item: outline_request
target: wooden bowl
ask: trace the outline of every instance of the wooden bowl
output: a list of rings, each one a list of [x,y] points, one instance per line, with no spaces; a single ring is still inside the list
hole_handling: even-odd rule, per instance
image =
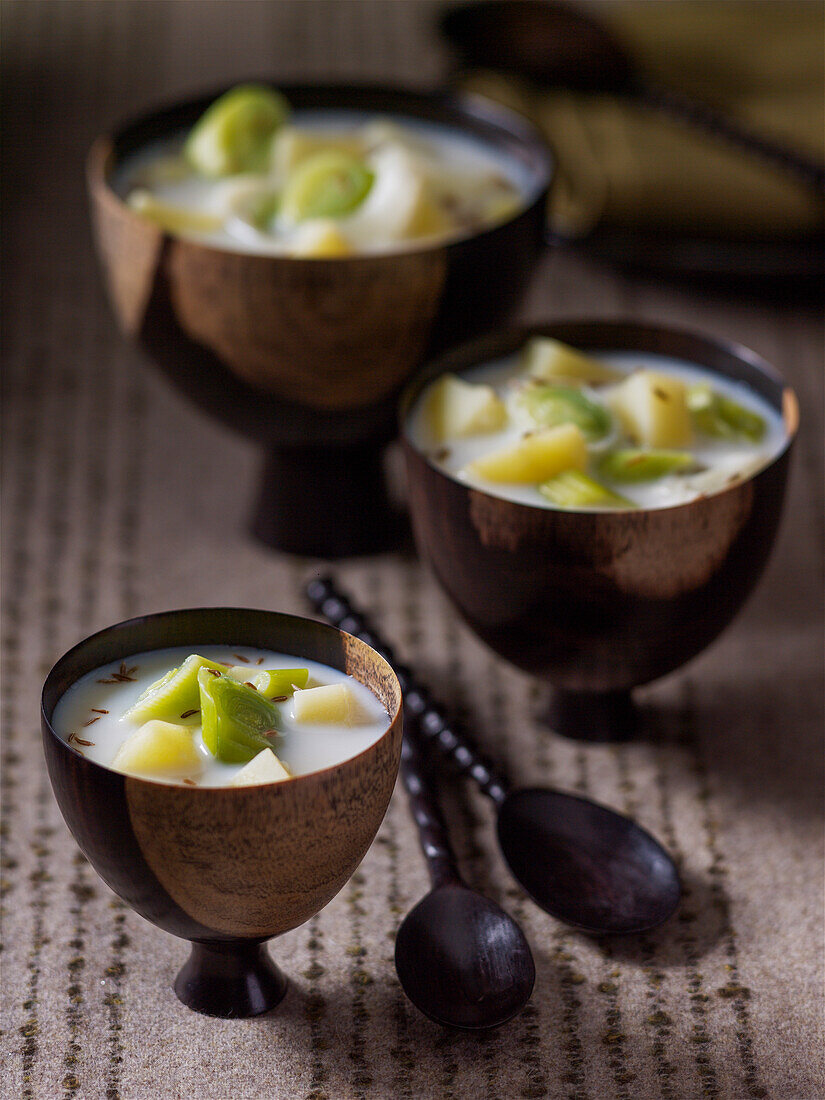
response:
[[[379,86],[282,86],[295,109],[351,109],[443,124],[480,140],[516,166],[526,182],[524,207],[510,220],[461,238],[395,252],[328,259],[263,256],[204,245],[169,235],[128,207],[112,186],[113,172],[126,156],[150,142],[187,129],[223,90],[142,117],[97,140],[89,153],[87,171],[94,234],[108,292],[122,331],[142,345],[175,385],[207,412],[266,446],[268,463],[252,529],[267,544],[298,553],[333,557],[379,549],[388,543],[391,521],[380,462],[382,446],[394,435],[396,394],[411,371],[437,349],[498,324],[516,304],[543,246],[545,202],[552,173],[552,160],[542,137],[521,117],[478,97],[443,93],[425,94]]]
[[[578,321],[499,332],[456,349],[425,369],[406,391],[401,410],[412,519],[419,552],[468,624],[485,643],[514,665],[550,683],[556,690],[549,720],[561,732],[600,740],[627,735],[634,721],[628,691],[676,669],[705,648],[732,619],[760,577],[771,549],[780,517],[790,454],[799,418],[795,395],[768,364],[749,350],[685,332],[634,323]],[[788,435],[787,446],[754,477],[708,497],[657,511],[569,512],[511,502],[456,481],[434,466],[413,444],[405,429],[410,409],[425,385],[447,370],[456,372],[515,351],[532,335],[551,336],[589,352],[632,351],[656,353],[689,361],[747,385],[782,414]]]
[[[253,1016],[276,1005],[285,992],[285,980],[264,949],[264,942],[307,921],[339,892],[366,853],[385,814],[398,770],[402,734],[400,685],[388,663],[360,640],[323,624],[279,613],[247,609],[203,608],[167,612],[121,622],[85,639],[63,656],[49,673],[43,689],[41,723],[49,775],[60,809],[78,844],[103,880],[142,916],[171,934],[193,941],[193,952],[174,985],[179,998],[194,1010],[217,1016]],[[374,745],[343,763],[281,783],[237,788],[202,788],[172,785],[121,774],[86,758],[57,734],[50,723],[58,700],[77,679],[97,667],[142,651],[178,645],[196,647],[209,644],[249,645],[294,654],[347,672],[374,692],[390,713],[390,727]]]
[[[147,116],[95,141],[88,159],[88,180],[97,245],[117,318],[127,335],[140,337],[161,297],[167,305],[179,339],[188,339],[212,351],[222,364],[255,387],[305,406],[326,409],[349,409],[371,404],[391,393],[422,358],[436,332],[478,332],[483,319],[501,316],[514,302],[541,248],[544,206],[551,175],[551,160],[543,141],[521,117],[478,98],[409,92],[383,86],[282,86],[282,90],[295,109],[346,110],[385,113],[444,125],[474,137],[519,166],[527,182],[524,206],[511,220],[458,239],[386,253],[323,259],[265,256],[205,245],[168,234],[128,207],[112,186],[112,173],[126,156],[150,142],[188,129],[222,90]]]

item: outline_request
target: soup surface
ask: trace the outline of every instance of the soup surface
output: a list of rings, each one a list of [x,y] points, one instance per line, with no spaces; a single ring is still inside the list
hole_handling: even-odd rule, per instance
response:
[[[378,698],[364,685],[336,669],[300,658],[248,647],[203,646],[196,650],[178,647],[141,653],[92,671],[77,681],[58,702],[52,721],[53,728],[77,750],[98,763],[155,780],[211,787],[270,781],[334,766],[364,751],[381,737],[389,725],[389,716]],[[172,669],[180,669],[194,653],[212,663],[234,670],[233,698],[256,690],[242,680],[248,672],[248,684],[259,681],[265,720],[257,725],[269,726],[269,714],[274,714],[272,723],[259,746],[260,729],[255,727],[248,736],[241,726],[242,752],[213,752],[205,741],[198,684],[190,679],[188,693],[195,692],[194,699],[173,696],[150,703],[148,712],[127,713],[145,693]],[[138,757],[133,751],[123,764],[116,758],[128,739],[139,733],[144,742],[158,724],[169,743],[142,745]],[[280,774],[275,765],[241,776],[242,770],[261,753],[266,742],[287,774]],[[274,697],[267,698],[264,671],[283,669],[294,672],[279,685],[273,676]],[[314,688],[341,685],[347,693],[323,692],[313,694]],[[292,688],[291,680],[305,684],[298,692]],[[247,758],[228,761],[227,755]]]
[[[122,162],[112,179],[116,190],[132,207],[174,234],[231,250],[318,258],[408,249],[433,240],[457,238],[513,217],[524,205],[531,184],[520,167],[483,142],[448,126],[391,115],[374,116],[350,110],[292,110],[281,96],[280,118],[265,135],[237,154],[237,132],[210,128],[210,112],[243,99],[243,86],[220,98],[191,131],[148,146]],[[256,93],[272,108],[264,88]]]
[[[412,443],[446,474],[495,496],[538,507],[605,511],[665,508],[720,491],[755,474],[779,453],[788,440],[781,416],[751,389],[690,363],[645,353],[618,352],[589,357],[554,340],[535,338],[519,353],[432,382],[413,407],[407,427]]]

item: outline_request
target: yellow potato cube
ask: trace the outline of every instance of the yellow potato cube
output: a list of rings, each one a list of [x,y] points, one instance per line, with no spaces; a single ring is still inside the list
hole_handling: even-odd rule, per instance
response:
[[[294,691],[293,699],[293,715],[296,722],[353,725],[366,719],[361,706],[348,684],[338,683]]]
[[[582,384],[602,384],[616,381],[622,377],[621,373],[555,339],[547,337],[534,337],[523,348],[520,360],[521,368],[532,377],[544,381],[552,382],[567,381]]]
[[[493,197],[484,206],[484,221],[491,225],[499,224],[510,219],[523,209],[524,205],[521,195],[501,195]]]
[[[229,786],[242,786],[263,784],[282,781],[291,778],[290,774],[272,750],[268,748],[263,750],[250,760],[229,782]]]
[[[191,175],[191,166],[185,157],[179,154],[165,155],[152,160],[141,168],[135,178],[136,186],[150,188],[179,183]]]
[[[468,473],[490,481],[529,484],[542,482],[567,469],[584,469],[587,461],[587,449],[584,437],[579,428],[571,423],[530,433],[517,444],[471,462],[466,469]]]
[[[290,251],[295,257],[310,258],[326,258],[350,255],[353,251],[350,243],[331,220],[309,220],[297,228],[294,242]]]
[[[433,385],[426,396],[425,417],[435,442],[443,442],[448,439],[495,431],[503,427],[507,419],[506,408],[491,386],[468,383],[453,374],[446,374]]]
[[[195,745],[192,727],[159,720],[152,720],[145,723],[136,730],[123,742],[113,760],[111,766],[118,771],[151,777],[156,776],[166,778],[193,778],[202,771],[203,760]]]
[[[627,377],[610,397],[610,404],[618,416],[625,430],[637,443],[653,447],[676,448],[689,445],[692,438],[691,416],[687,403],[687,389],[684,383],[673,376],[649,370],[639,370]]]
[[[451,233],[455,227],[454,221],[436,202],[426,191],[422,190],[418,200],[410,212],[409,220],[406,230],[406,235],[411,238],[423,238]]]

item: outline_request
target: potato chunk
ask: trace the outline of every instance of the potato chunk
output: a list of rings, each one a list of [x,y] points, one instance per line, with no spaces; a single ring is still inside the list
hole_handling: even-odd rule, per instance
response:
[[[690,444],[692,437],[691,417],[687,402],[687,389],[684,383],[670,375],[648,370],[640,370],[633,373],[615,389],[610,399],[610,403],[628,433],[637,443],[653,447],[680,448]]]
[[[238,786],[255,785],[276,782],[291,778],[290,774],[272,750],[267,748],[259,753],[235,774],[228,786]]]
[[[434,441],[441,442],[454,438],[495,431],[501,428],[507,420],[507,414],[504,404],[491,386],[469,383],[452,374],[446,374],[432,386],[426,397],[425,416]]]
[[[156,776],[169,779],[192,778],[202,772],[203,760],[195,745],[192,728],[160,720],[150,720],[138,728],[123,742],[112,762],[112,767],[118,771],[151,777]]]
[[[294,256],[304,258],[330,258],[350,255],[353,250],[346,237],[342,234],[333,221],[325,219],[320,219],[305,222],[297,228],[291,251]]]
[[[546,337],[534,337],[524,347],[521,354],[521,367],[532,377],[549,382],[562,381],[596,384],[614,382],[622,377],[620,373],[555,339]]]
[[[143,188],[131,192],[127,201],[129,206],[135,211],[155,223],[162,229],[171,234],[184,233],[216,233],[221,227],[223,221],[217,216],[207,212],[191,210],[162,201]]]
[[[349,686],[343,682],[295,691],[293,697],[293,715],[296,722],[353,725],[363,721],[366,717],[358,700]]]
[[[587,448],[583,434],[577,426],[570,423],[532,433],[515,445],[475,460],[465,468],[468,473],[490,481],[529,484],[543,482],[566,469],[584,469],[587,461]]]

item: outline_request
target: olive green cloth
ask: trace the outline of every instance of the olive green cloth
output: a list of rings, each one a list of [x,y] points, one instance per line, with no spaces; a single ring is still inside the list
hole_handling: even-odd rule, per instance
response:
[[[544,130],[558,157],[558,174],[551,198],[550,217],[554,230],[573,237],[600,226],[676,232],[701,237],[795,239],[822,231],[823,200],[790,173],[697,128],[622,97],[537,89],[496,73],[472,73],[466,84],[529,115]],[[590,12],[611,28],[649,83],[702,100],[763,136],[772,138],[821,161],[825,152],[825,5],[815,2],[707,0],[646,0],[635,3],[602,5]]]

